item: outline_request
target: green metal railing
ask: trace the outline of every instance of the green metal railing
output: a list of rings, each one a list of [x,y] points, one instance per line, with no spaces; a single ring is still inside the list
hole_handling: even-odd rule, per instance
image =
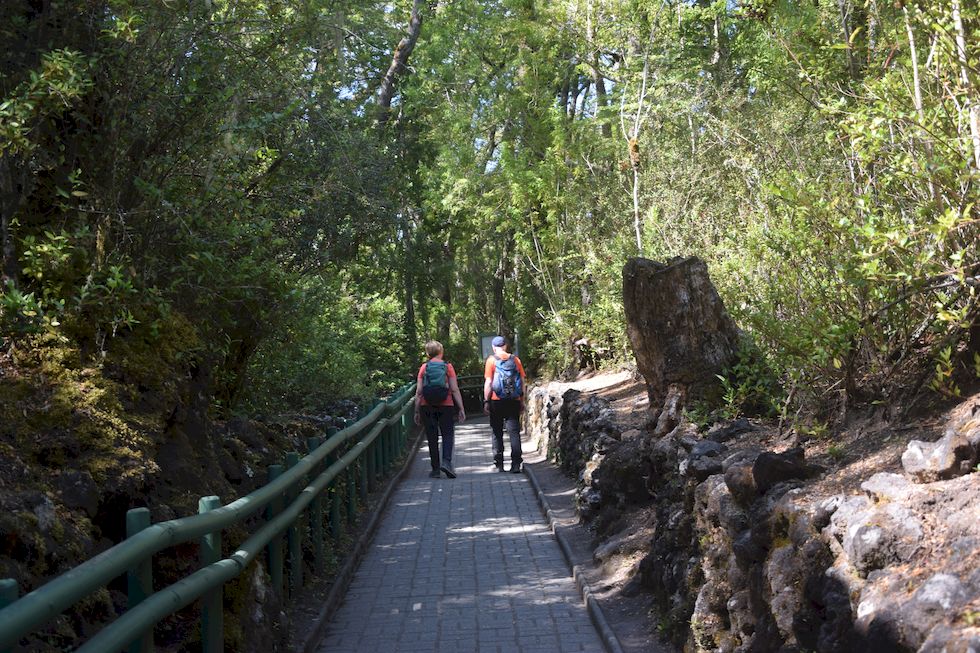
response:
[[[129,510],[126,517],[127,539],[19,599],[17,585],[13,580],[0,580],[0,653],[8,652],[24,637],[123,574],[127,575],[128,609],[77,650],[86,653],[109,653],[128,648],[131,653],[145,653],[153,649],[153,625],[200,598],[202,648],[207,653],[223,651],[223,585],[243,572],[264,550],[273,587],[282,594],[287,578],[289,591],[294,594],[303,586],[303,543],[310,543],[316,572],[323,570],[326,554],[324,520],[329,524],[330,537],[335,541],[342,535],[344,521],[352,522],[356,517],[356,504],[374,490],[406,447],[410,430],[415,384],[407,385],[386,401],[379,400],[363,418],[340,431],[332,430],[325,437],[308,438],[309,454],[302,458],[295,452],[286,455],[285,465],[270,465],[267,485],[222,507],[218,497],[202,497],[197,515],[151,524],[147,508]],[[151,565],[153,555],[169,547],[198,540],[202,568],[165,588],[154,592]],[[265,520],[230,556],[222,558],[222,530],[243,522],[265,508]]]

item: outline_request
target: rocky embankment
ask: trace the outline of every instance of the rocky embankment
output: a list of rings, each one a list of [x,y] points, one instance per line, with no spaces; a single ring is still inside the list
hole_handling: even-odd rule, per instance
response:
[[[870,455],[837,458],[819,454],[813,443],[783,440],[770,428],[744,420],[716,424],[702,430],[680,418],[676,424],[645,424],[636,418],[646,401],[638,396],[633,410],[612,407],[609,400],[556,383],[534,389],[529,395],[527,425],[563,470],[579,478],[578,509],[597,535],[596,559],[602,563],[629,554],[637,561],[625,591],[641,589],[654,595],[660,621],[650,625],[690,651],[909,651],[954,653],[980,650],[980,395],[974,396],[946,416],[939,438],[885,440],[898,461],[869,464]]]

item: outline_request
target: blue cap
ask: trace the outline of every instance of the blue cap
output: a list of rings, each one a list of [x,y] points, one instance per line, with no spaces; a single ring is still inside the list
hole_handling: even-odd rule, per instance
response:
[[[499,335],[492,338],[492,346],[497,347],[503,347],[505,344],[505,338]]]

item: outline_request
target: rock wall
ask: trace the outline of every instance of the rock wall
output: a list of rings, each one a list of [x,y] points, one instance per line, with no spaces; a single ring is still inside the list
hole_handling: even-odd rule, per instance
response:
[[[688,650],[731,652],[794,651],[920,651],[924,653],[980,651],[980,473],[975,472],[980,446],[980,394],[952,413],[942,440],[936,443],[911,442],[904,458],[906,474],[880,473],[856,480],[851,492],[823,496],[812,489],[824,470],[806,460],[802,448],[774,451],[758,447],[753,425],[744,420],[718,425],[703,433],[683,422],[660,438],[651,430],[621,432],[606,401],[559,384],[533,389],[528,402],[528,428],[537,433],[556,463],[579,480],[578,502],[581,515],[599,535],[598,556],[606,543],[618,540],[640,514],[655,513],[655,526],[637,575],[640,585],[653,595],[659,610],[657,629]]]

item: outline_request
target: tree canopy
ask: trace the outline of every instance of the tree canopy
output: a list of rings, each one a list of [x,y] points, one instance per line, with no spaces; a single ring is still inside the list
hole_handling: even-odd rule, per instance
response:
[[[173,339],[194,370],[206,370],[216,412],[316,406],[331,398],[372,393],[411,371],[426,337],[440,338],[458,367],[476,369],[478,334],[493,331],[517,336],[530,367],[549,374],[576,367],[576,342],[585,343],[594,359],[628,359],[620,293],[622,264],[630,257],[698,256],[705,260],[726,304],[784,390],[760,383],[761,363],[746,364],[727,380],[734,411],[763,388],[769,410],[808,400],[841,412],[856,402],[911,399],[926,389],[956,395],[961,374],[980,373],[977,350],[978,232],[977,184],[980,177],[980,20],[977,5],[959,0],[878,1],[708,0],[398,0],[394,2],[213,0],[158,3],[130,0],[10,0],[0,11],[0,242],[3,246],[0,330],[9,348],[54,339],[97,361]]]

